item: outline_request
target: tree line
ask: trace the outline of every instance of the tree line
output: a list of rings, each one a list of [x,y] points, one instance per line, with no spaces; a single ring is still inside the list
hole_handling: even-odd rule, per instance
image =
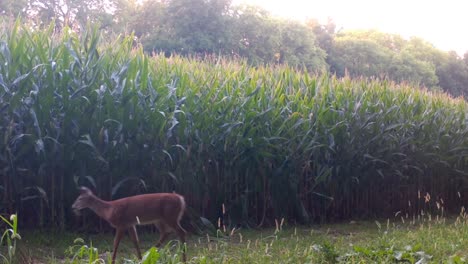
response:
[[[133,34],[147,53],[178,54],[196,56],[212,54],[245,59],[253,65],[274,64],[287,64],[314,72],[330,72],[340,77],[345,76],[387,79],[397,82],[403,82],[433,90],[442,90],[454,96],[468,96],[468,52],[462,57],[453,51],[447,52],[437,49],[430,43],[420,38],[406,39],[398,35],[379,32],[374,30],[358,31],[348,31],[338,30],[332,19],[323,25],[313,18],[305,23],[277,18],[259,7],[243,5],[232,5],[231,0],[148,0],[143,2],[134,0],[5,0],[0,3],[0,15],[7,17],[23,17],[32,26],[46,26],[53,22],[57,31],[67,27],[80,31],[89,23],[99,24],[102,30],[110,34]]]

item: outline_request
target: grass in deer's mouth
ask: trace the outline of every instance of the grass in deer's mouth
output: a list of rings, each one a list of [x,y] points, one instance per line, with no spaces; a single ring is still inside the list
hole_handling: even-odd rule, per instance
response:
[[[285,226],[280,232],[273,229],[251,230],[239,230],[226,236],[214,236],[210,235],[198,236],[192,235],[188,241],[188,257],[191,263],[335,263],[339,261],[343,263],[388,263],[399,262],[414,263],[420,259],[424,263],[468,263],[468,221],[447,220],[443,223],[434,221],[404,222],[399,221],[359,222],[308,227],[291,227]],[[24,231],[22,245],[24,254],[43,263],[64,263],[66,249],[73,244],[74,238],[81,237],[88,243],[92,240],[92,245],[99,249],[100,253],[106,255],[112,250],[113,234],[91,235],[86,235],[75,233],[66,233],[62,234],[36,231]],[[124,259],[135,259],[135,251],[129,238],[125,238],[122,242],[119,253],[121,264]],[[142,250],[147,250],[156,243],[159,235],[148,232],[139,232]],[[176,249],[167,248],[162,254],[178,253]]]

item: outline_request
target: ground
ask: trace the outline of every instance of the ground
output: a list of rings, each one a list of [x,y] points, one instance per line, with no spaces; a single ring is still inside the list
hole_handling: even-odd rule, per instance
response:
[[[198,236],[190,234],[187,245],[187,255],[190,263],[394,263],[398,262],[409,263],[468,263],[468,220],[460,217],[447,220],[427,219],[421,220],[399,219],[362,222],[354,221],[337,224],[305,226],[291,226],[286,222],[282,227],[257,230],[228,230],[224,233]],[[32,263],[91,263],[87,260],[83,261],[72,261],[73,256],[81,249],[85,256],[88,251],[84,250],[93,247],[98,249],[100,258],[107,260],[112,249],[113,237],[112,233],[96,235],[25,230],[21,233],[20,250],[22,256]],[[160,250],[160,263],[179,263],[181,251],[177,249],[178,242],[172,241]],[[118,263],[136,263],[135,251],[129,238],[125,237],[119,249]],[[142,250],[149,250],[158,239],[158,234],[139,229]],[[73,248],[75,238],[84,239]],[[81,247],[84,242],[88,247]]]

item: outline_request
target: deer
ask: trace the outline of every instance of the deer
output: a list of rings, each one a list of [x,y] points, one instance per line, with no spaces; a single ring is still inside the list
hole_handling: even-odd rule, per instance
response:
[[[116,230],[113,245],[112,264],[115,263],[118,247],[123,235],[127,231],[136,249],[137,255],[140,260],[142,259],[136,225],[145,225],[154,224],[160,233],[160,238],[156,245],[159,248],[172,232],[176,233],[183,245],[185,241],[186,232],[180,224],[181,219],[185,211],[186,204],[183,196],[176,193],[154,193],[137,195],[110,201],[103,200],[94,195],[92,191],[86,187],[81,186],[79,189],[80,193],[72,206],[73,211],[78,215],[82,209],[88,208],[111,225]],[[185,247],[183,250],[183,261],[186,262]]]

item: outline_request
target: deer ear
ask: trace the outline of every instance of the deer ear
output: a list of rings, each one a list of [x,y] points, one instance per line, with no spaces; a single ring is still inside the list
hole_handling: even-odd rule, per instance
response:
[[[82,186],[80,188],[80,194],[92,194],[91,190],[86,187]]]

